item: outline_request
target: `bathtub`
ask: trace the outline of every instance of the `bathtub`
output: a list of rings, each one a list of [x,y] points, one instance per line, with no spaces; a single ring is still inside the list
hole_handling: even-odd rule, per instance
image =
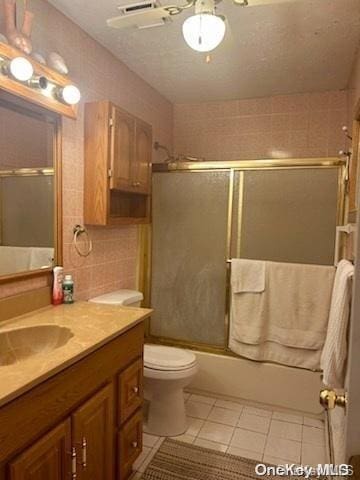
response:
[[[193,391],[205,392],[215,395],[235,398],[251,403],[259,403],[286,409],[317,415],[321,414],[323,410],[319,403],[319,392],[322,386],[320,372],[316,372],[290,367],[268,363],[262,363],[245,359],[197,351],[196,354],[199,365],[199,371],[189,388]]]

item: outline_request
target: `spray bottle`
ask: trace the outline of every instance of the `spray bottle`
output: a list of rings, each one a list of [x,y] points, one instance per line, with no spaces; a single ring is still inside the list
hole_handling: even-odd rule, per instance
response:
[[[62,287],[63,279],[63,267],[57,266],[53,268],[53,282],[52,303],[54,305],[58,305],[63,303],[63,291]]]

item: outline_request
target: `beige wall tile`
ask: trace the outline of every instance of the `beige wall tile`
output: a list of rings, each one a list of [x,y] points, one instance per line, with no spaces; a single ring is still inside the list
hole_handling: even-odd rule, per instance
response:
[[[282,95],[261,99],[238,100],[237,114],[233,101],[213,104],[174,105],[174,147],[177,154],[185,153],[203,157],[209,160],[231,160],[271,158],[337,156],[339,148],[346,148],[346,140],[340,127],[347,122],[348,106],[348,97],[345,91],[332,91],[323,93],[288,95]],[[190,119],[190,124],[186,126]]]

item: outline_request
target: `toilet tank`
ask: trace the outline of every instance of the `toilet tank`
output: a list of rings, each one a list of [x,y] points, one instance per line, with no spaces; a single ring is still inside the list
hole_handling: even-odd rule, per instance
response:
[[[127,290],[123,289],[108,293],[89,299],[89,302],[101,304],[114,305],[118,305],[136,307],[140,307],[143,299],[143,295],[141,292],[134,290]]]

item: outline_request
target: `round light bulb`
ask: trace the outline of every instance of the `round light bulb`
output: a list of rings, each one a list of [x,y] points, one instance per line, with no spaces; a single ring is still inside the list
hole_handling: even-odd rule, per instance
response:
[[[66,85],[62,90],[62,97],[65,102],[70,105],[74,105],[80,102],[81,95],[80,91],[76,86],[72,85]]]
[[[220,44],[224,37],[225,33],[225,23],[222,18],[210,13],[200,13],[189,17],[184,21],[182,29],[184,38],[187,44],[193,49],[200,52],[207,52],[213,50]]]
[[[27,81],[31,79],[33,75],[34,71],[33,67],[30,61],[23,57],[17,57],[10,61],[9,67],[11,75],[15,78],[20,81]]]

